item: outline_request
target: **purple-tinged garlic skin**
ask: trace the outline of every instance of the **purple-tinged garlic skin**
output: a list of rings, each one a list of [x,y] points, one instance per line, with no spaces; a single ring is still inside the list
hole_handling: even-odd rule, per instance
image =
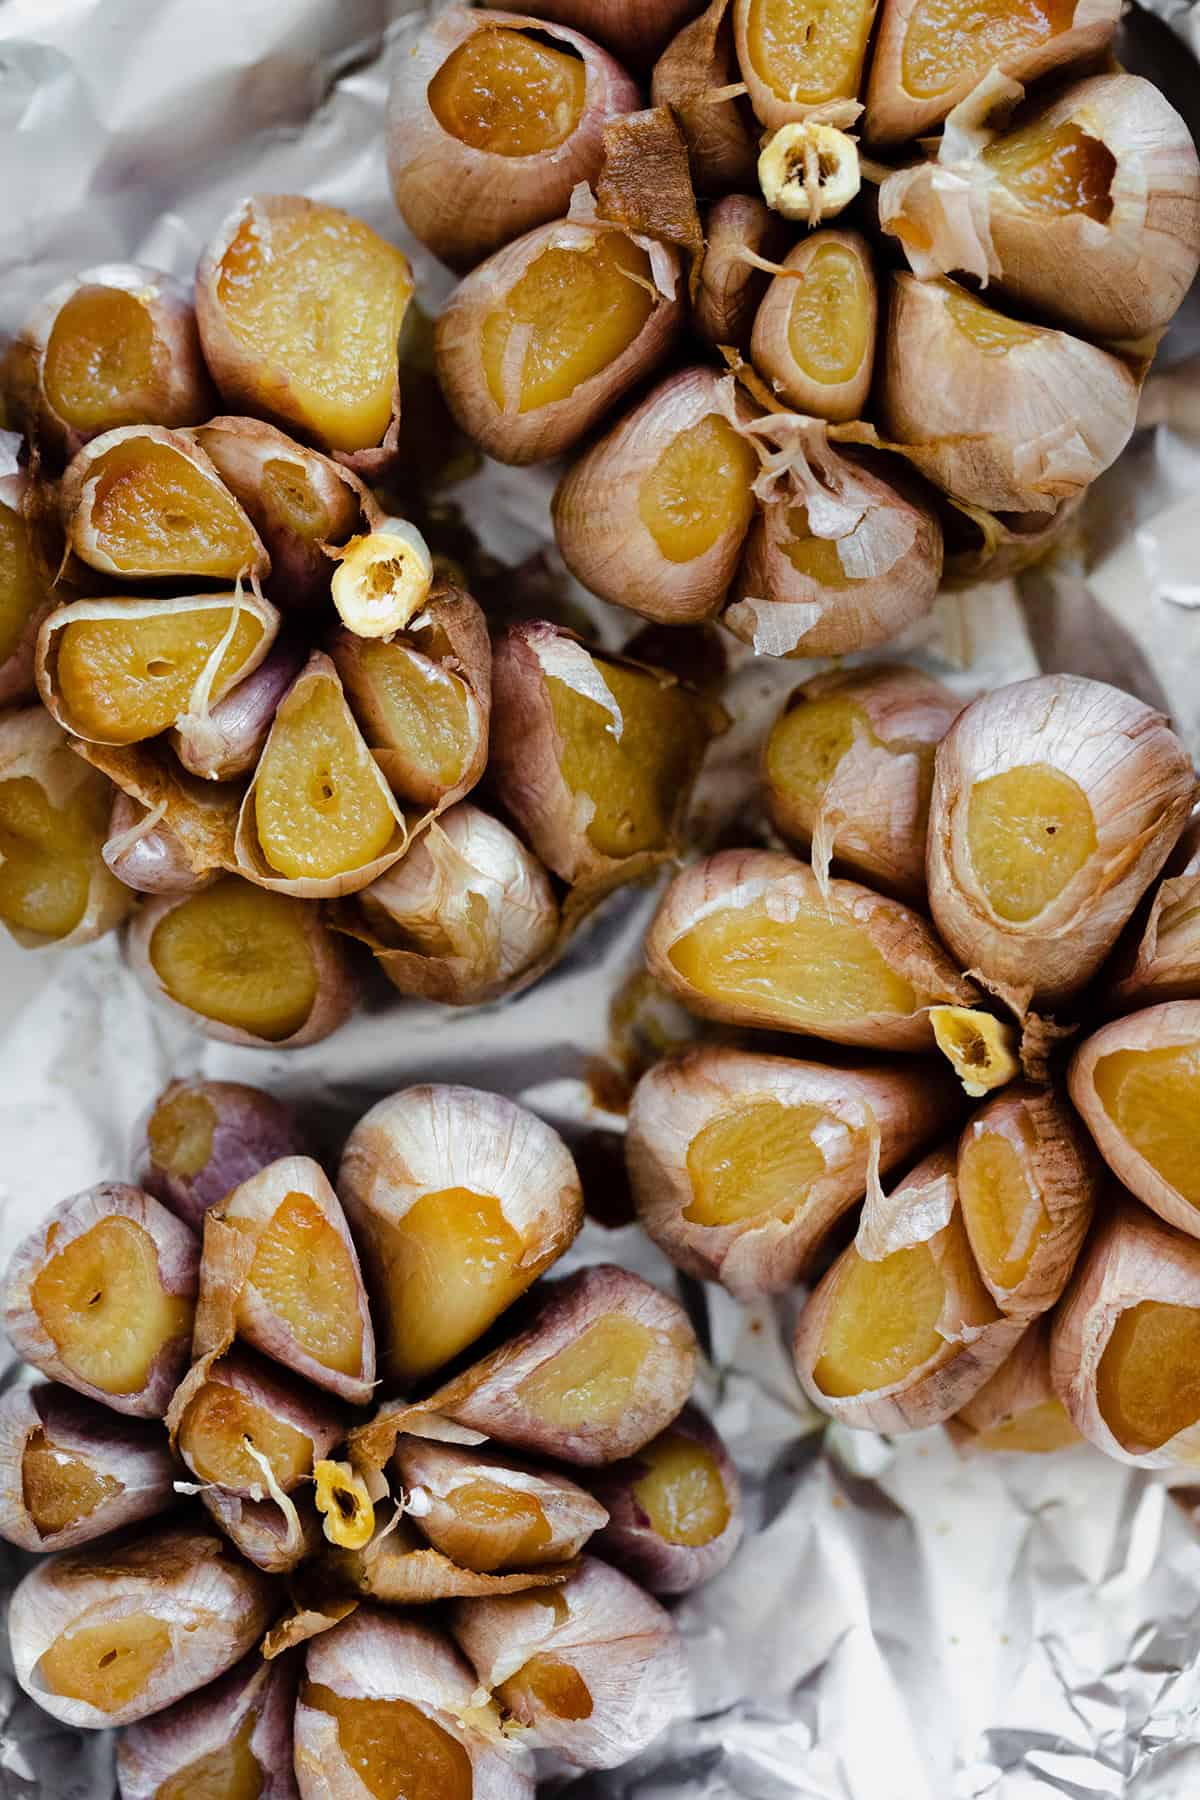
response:
[[[482,1686],[497,1695],[527,1732],[528,1743],[556,1750],[581,1768],[613,1768],[639,1754],[688,1709],[690,1682],[685,1647],[668,1612],[629,1579],[596,1558],[585,1555],[579,1573],[549,1596],[523,1595],[460,1601],[451,1612],[451,1630],[474,1666]],[[520,1672],[532,1659],[544,1657],[564,1671],[572,1690],[568,1717],[558,1716],[531,1693],[516,1693]]]
[[[431,1724],[455,1741],[461,1755],[452,1755],[472,1800],[535,1800],[533,1761],[501,1736],[495,1707],[481,1704],[473,1672],[448,1638],[416,1615],[408,1616],[365,1604],[343,1621],[310,1641],[295,1722],[295,1769],[301,1800],[361,1800],[366,1790],[342,1749],[336,1719],[315,1703],[313,1690],[327,1689],[344,1700],[400,1701],[424,1714]]]
[[[745,253],[772,263],[786,248],[780,220],[759,197],[740,193],[726,196],[711,207],[706,218],[706,250],[700,262],[692,321],[697,333],[716,349],[725,343],[748,355],[754,319],[772,276],[770,272],[756,266]]]
[[[137,799],[119,789],[114,789],[108,836],[100,851],[104,861],[113,875],[127,887],[141,893],[156,895],[181,895],[197,892],[217,878],[217,869],[197,874],[185,847],[165,818],[151,824],[148,811]]]
[[[197,1291],[200,1246],[194,1233],[155,1199],[137,1188],[119,1183],[104,1183],[61,1201],[16,1248],[5,1276],[2,1301],[4,1327],[14,1351],[43,1374],[120,1413],[147,1418],[162,1418],[190,1358],[193,1310]],[[35,1310],[33,1289],[39,1274],[88,1232],[112,1222],[140,1247],[146,1237],[155,1253],[157,1279],[167,1303],[177,1301],[178,1330],[163,1342],[137,1389],[118,1394],[97,1386],[76,1371]]]
[[[174,1503],[176,1466],[158,1423],[122,1417],[63,1386],[39,1382],[29,1386],[12,1386],[0,1398],[0,1536],[24,1550],[41,1553],[74,1548],[109,1532],[164,1511]],[[36,1438],[45,1449],[85,1464],[106,1486],[92,1510],[72,1524],[43,1534],[30,1509],[23,1467],[24,1454]]]
[[[288,1656],[266,1663],[255,1650],[224,1676],[145,1721],[125,1729],[116,1752],[119,1800],[156,1800],[166,1783],[183,1783],[202,1800],[207,1800],[219,1790],[208,1787],[208,1779],[225,1773],[224,1758],[236,1744],[246,1760],[245,1776],[258,1776],[257,1800],[300,1800],[293,1767],[292,1723],[300,1668],[299,1658]]]
[[[198,1497],[210,1517],[246,1560],[268,1575],[286,1575],[316,1556],[323,1547],[321,1523],[309,1496],[299,1495],[286,1511],[271,1499],[256,1500],[210,1485]]]
[[[208,1209],[249,1178],[281,1157],[305,1154],[308,1139],[295,1110],[265,1091],[248,1084],[193,1078],[168,1082],[136,1129],[132,1158],[139,1185],[199,1232]]]
[[[167,1419],[173,1445],[198,1482],[209,1481],[187,1438],[189,1408],[209,1385],[220,1386],[264,1411],[271,1418],[303,1434],[312,1442],[312,1465],[330,1455],[345,1433],[341,1412],[329,1397],[267,1359],[236,1344],[216,1360],[205,1356],[194,1366],[176,1392]],[[249,1499],[265,1499],[268,1490],[262,1477],[242,1488],[223,1487],[223,1491]],[[288,1482],[289,1489],[299,1484]]]
[[[206,1685],[245,1655],[269,1624],[276,1608],[276,1591],[266,1577],[233,1555],[219,1537],[199,1527],[179,1526],[148,1533],[140,1528],[87,1550],[66,1552],[40,1562],[17,1586],[9,1608],[8,1629],[17,1680],[24,1691],[55,1719],[75,1728],[103,1728],[138,1721]],[[130,1699],[107,1711],[83,1697],[52,1692],[41,1667],[46,1653],[78,1631],[120,1622],[140,1614],[165,1628],[169,1643]]]
[[[505,1453],[457,1447],[417,1435],[400,1437],[391,1462],[409,1496],[409,1518],[434,1547],[464,1567],[488,1574],[505,1570],[551,1566],[575,1558],[593,1534],[605,1525],[608,1515],[602,1502],[559,1473],[522,1462]],[[452,1499],[456,1492],[482,1484],[534,1501],[546,1528],[545,1542],[530,1548],[528,1515],[505,1521],[490,1519],[481,1526],[459,1516]]]
[[[190,714],[171,731],[170,740],[182,766],[192,774],[205,780],[227,781],[250,772],[257,763],[279,705],[299,673],[305,659],[301,646],[286,638],[273,644],[263,662],[202,716]]]
[[[641,1453],[597,1472],[590,1479],[591,1490],[608,1510],[609,1520],[594,1539],[593,1549],[653,1594],[682,1594],[714,1577],[731,1561],[743,1537],[744,1523],[740,1483],[730,1454],[712,1423],[691,1403],[664,1433]],[[690,1542],[686,1517],[675,1535],[667,1536],[658,1528],[639,1497],[639,1486],[651,1468],[645,1457],[664,1441],[674,1439],[697,1445],[711,1460],[706,1471],[709,1482],[719,1486],[726,1519],[720,1530],[703,1542]]]
[[[606,45],[629,66],[638,70],[651,63],[673,34],[699,8],[700,0],[540,0],[538,16],[557,21],[593,36]]]

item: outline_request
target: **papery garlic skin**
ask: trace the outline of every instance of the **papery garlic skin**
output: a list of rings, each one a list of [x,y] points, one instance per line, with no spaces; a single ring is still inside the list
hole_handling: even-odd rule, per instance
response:
[[[200,1248],[193,1232],[151,1196],[123,1183],[104,1183],[62,1201],[20,1242],[9,1263],[3,1286],[3,1326],[15,1351],[41,1373],[118,1412],[145,1418],[162,1418],[189,1358]],[[96,1384],[81,1371],[98,1353],[98,1338],[127,1335],[129,1327],[149,1329],[150,1347],[128,1346],[119,1352],[138,1368],[124,1389]],[[118,1289],[116,1317],[104,1288],[104,1270],[111,1274],[122,1257],[139,1265],[123,1293]],[[59,1324],[56,1337],[42,1314],[49,1311]],[[153,1285],[154,1315],[147,1315]]]
[[[810,1033],[837,1043],[890,1050],[932,1050],[934,1039],[925,1008],[938,999],[969,1005],[977,994],[946,956],[922,917],[850,880],[819,883],[810,865],[773,851],[735,850],[712,855],[682,871],[672,882],[646,935],[645,952],[650,973],[693,1012],[728,1023]],[[699,985],[688,965],[704,953],[704,927],[710,919],[736,939],[738,927],[747,944],[761,943],[762,970],[780,953],[804,958],[815,987],[808,997],[796,992],[797,963],[777,992],[763,992],[763,974],[755,974],[743,954],[735,970],[741,992],[714,994]],[[830,957],[836,962],[855,954],[861,963],[861,989],[823,996],[817,985]],[[837,944],[821,936],[804,951],[804,936],[826,929],[844,934]],[[698,927],[701,935],[689,948],[684,943]]]
[[[751,486],[758,461],[724,416],[731,405],[748,419],[750,409],[731,390],[732,380],[698,365],[668,377],[570,467],[555,490],[552,506],[556,543],[569,569],[591,592],[653,620],[680,625],[709,618],[719,609],[734,573],[755,506]],[[681,518],[686,496],[691,498],[692,516],[685,524]],[[685,457],[678,471],[669,469],[673,454]],[[668,491],[659,499],[656,482],[668,481]]]
[[[1069,538],[1084,496],[1061,501],[1053,512],[992,512],[947,498],[949,510],[942,518],[946,539],[943,585],[951,591],[969,588],[982,579],[1001,580],[1051,559],[1059,545]]]
[[[435,1548],[464,1567],[488,1574],[519,1568],[552,1567],[575,1558],[591,1536],[608,1522],[607,1509],[587,1491],[552,1470],[539,1470],[508,1455],[479,1449],[469,1450],[417,1436],[398,1438],[391,1465],[408,1491],[408,1517]]]
[[[1140,1005],[1200,999],[1200,814],[1195,813],[1165,868],[1164,877],[1153,891],[1152,903],[1146,921],[1132,921],[1130,941],[1121,946],[1105,978],[1112,981],[1109,1000],[1121,1012]]]
[[[469,1657],[484,1688],[496,1695],[528,1733],[529,1743],[555,1749],[580,1768],[613,1768],[640,1753],[686,1710],[690,1689],[686,1650],[668,1613],[631,1581],[596,1558],[585,1555],[580,1571],[550,1599],[526,1595],[458,1602],[451,1613],[451,1628],[457,1642]],[[543,1686],[535,1672],[524,1687],[520,1673],[536,1659],[551,1677]],[[554,1710],[556,1669],[565,1672],[564,1712]]]
[[[712,204],[705,218],[706,249],[698,267],[696,295],[692,305],[692,325],[699,335],[716,348],[726,344],[748,353],[754,319],[771,277],[771,270],[758,267],[752,257],[771,262],[786,249],[786,229],[759,197],[739,193],[726,196]]]
[[[599,1471],[592,1478],[592,1489],[609,1510],[609,1521],[596,1538],[593,1548],[653,1594],[680,1594],[716,1576],[733,1558],[742,1540],[744,1525],[740,1485],[733,1461],[711,1422],[693,1405],[688,1405],[667,1431],[637,1456]],[[667,1494],[664,1520],[649,1493],[663,1460],[679,1454],[693,1459],[683,1479],[687,1488],[680,1505]]]
[[[385,975],[400,992],[451,1005],[477,1005],[519,991],[543,971],[560,937],[560,910],[545,869],[508,828],[470,803],[462,800],[434,821],[402,860],[334,914],[338,928],[368,944]]]
[[[183,895],[194,892],[216,880],[216,869],[197,874],[183,844],[164,818],[154,823],[146,809],[131,796],[119,790],[114,791],[108,836],[100,852],[111,873],[125,886],[145,894]]]
[[[1097,347],[1067,333],[1013,321],[948,280],[923,281],[903,272],[893,276],[881,394],[882,426],[927,477],[956,498],[993,511],[1053,512],[1061,502],[1075,497],[1116,460],[1135,427],[1138,384],[1124,363]],[[929,377],[934,367],[943,373],[936,382]]]
[[[295,1719],[295,1769],[301,1800],[360,1800],[366,1789],[340,1736],[338,1719],[318,1703],[328,1695],[354,1702],[399,1703],[405,1710],[387,1719],[388,1761],[393,1758],[406,1775],[412,1800],[534,1800],[533,1762],[501,1737],[496,1709],[479,1692],[471,1671],[448,1638],[430,1626],[379,1607],[363,1605],[349,1618],[310,1641]],[[357,1752],[368,1766],[379,1747],[368,1739]],[[405,1739],[416,1729],[422,1736],[410,1759],[405,1753]],[[427,1722],[422,1728],[411,1716],[415,1711]]]
[[[671,36],[695,10],[699,0],[540,0],[539,17],[557,21],[593,36],[637,70],[650,62]]]
[[[292,1721],[299,1670],[295,1657],[265,1663],[256,1651],[219,1680],[123,1732],[117,1750],[117,1776],[120,1800],[157,1800],[169,1782],[182,1784],[176,1792],[193,1792],[208,1800],[208,1781],[217,1780],[242,1781],[257,1781],[256,1800],[299,1800],[293,1768]]]
[[[270,1576],[286,1575],[317,1556],[323,1547],[320,1525],[310,1497],[302,1492],[283,1509],[272,1499],[257,1500],[213,1486],[206,1486],[199,1497],[205,1511],[246,1561]]]
[[[395,206],[418,239],[448,266],[464,273],[513,238],[566,212],[576,184],[594,181],[601,165],[603,127],[610,118],[638,109],[639,97],[635,84],[608,53],[578,32],[522,13],[493,10],[478,12],[454,5],[433,18],[398,64],[390,91],[388,114],[388,169]],[[431,102],[438,77],[457,52],[483,33],[493,34],[535,32],[581,63],[585,80],[578,116],[556,143],[525,154],[476,145],[450,131]]]
[[[788,252],[754,317],[750,360],[786,405],[803,414],[843,422],[861,416],[869,391],[874,363],[878,308],[875,274],[868,244],[858,232],[826,229],[812,233]],[[821,280],[821,264],[836,266],[836,275],[817,317],[796,321],[795,306],[806,298],[806,283]],[[803,365],[797,353],[796,338],[814,325],[826,334],[826,341],[806,344],[817,367]],[[835,361],[830,335],[841,327],[856,354],[853,358],[844,349],[840,365]]]
[[[737,95],[719,101],[710,97],[714,91],[738,84],[739,76],[728,0],[712,0],[702,13],[679,30],[655,63],[651,91],[654,106],[669,106],[687,141],[690,166],[696,189],[707,194],[753,187],[755,179],[756,149],[746,105]],[[710,213],[709,234],[711,244],[712,217]]]
[[[0,1399],[0,1536],[22,1549],[38,1553],[73,1548],[119,1528],[161,1513],[174,1503],[175,1466],[165,1438],[156,1423],[115,1416],[109,1406],[102,1407],[60,1385],[37,1382],[29,1386],[11,1386]],[[97,1491],[93,1504],[72,1522],[47,1530],[37,1522],[38,1491],[27,1480],[23,1459],[29,1450],[65,1465],[69,1481],[76,1466],[92,1477]]]
[[[1000,1453],[1047,1454],[1078,1446],[1083,1440],[1053,1389],[1050,1364],[1051,1320],[1045,1317],[1027,1330],[1007,1359],[979,1392],[949,1421],[948,1429],[961,1454]]]
[[[630,1108],[625,1152],[639,1220],[653,1240],[688,1275],[720,1282],[740,1300],[785,1291],[803,1278],[833,1226],[886,1170],[907,1159],[953,1121],[958,1105],[951,1082],[925,1067],[832,1068],[816,1063],[723,1047],[705,1047],[656,1064],[637,1084]],[[704,1152],[706,1147],[731,1178],[725,1197],[733,1212],[727,1219]],[[739,1113],[748,1121],[739,1147],[752,1166],[734,1178],[734,1140],[722,1142],[722,1134],[736,1132]],[[750,1208],[755,1176],[769,1184],[775,1171],[783,1187]],[[784,1182],[784,1144],[795,1158],[806,1145],[811,1155]]]
[[[927,858],[930,905],[940,933],[963,965],[1029,1003],[1052,1007],[1076,993],[1097,971],[1140,897],[1168,856],[1188,817],[1195,792],[1195,775],[1184,747],[1159,714],[1117,689],[1073,675],[1046,675],[1006,686],[976,700],[962,712],[936,751]],[[989,858],[985,880],[976,864],[981,848]],[[1035,803],[1047,810],[1039,826],[1029,810]]]
[[[197,1078],[172,1080],[165,1086],[136,1128],[131,1155],[140,1185],[196,1230],[201,1230],[206,1212],[238,1185],[280,1157],[303,1154],[308,1139],[296,1111],[272,1095],[246,1084]]]
[[[239,681],[218,703],[200,714],[189,713],[171,731],[170,742],[183,768],[197,777],[209,781],[229,781],[250,772],[258,762],[276,712],[304,664],[302,647],[292,638],[277,640],[258,667]]]
[[[183,1525],[146,1534],[140,1528],[92,1549],[68,1552],[41,1562],[19,1584],[11,1599],[8,1624],[16,1677],[24,1691],[55,1719],[75,1728],[102,1728],[133,1722],[158,1711],[222,1674],[250,1649],[270,1621],[275,1605],[274,1589],[263,1575],[229,1554],[221,1540],[202,1529]],[[45,1658],[61,1648],[69,1653],[72,1639],[84,1632],[100,1632],[142,1618],[161,1647],[130,1696],[109,1707],[51,1688],[44,1666]],[[99,1657],[90,1690],[97,1693],[96,1678],[106,1662]],[[108,1663],[120,1661],[123,1645]]]

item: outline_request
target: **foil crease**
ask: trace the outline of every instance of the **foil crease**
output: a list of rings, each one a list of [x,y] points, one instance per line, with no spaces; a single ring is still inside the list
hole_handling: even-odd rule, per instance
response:
[[[1200,1792],[1200,1547],[1191,1517],[1198,1495],[1081,1449],[1046,1458],[961,1458],[940,1429],[895,1442],[822,1424],[798,1388],[787,1349],[796,1305],[749,1307],[680,1279],[637,1228],[589,1223],[566,1263],[615,1259],[684,1294],[710,1356],[704,1395],[744,1474],[750,1515],[746,1545],[730,1570],[676,1608],[693,1660],[694,1712],[633,1765],[599,1776],[548,1769],[545,1792],[616,1800],[1027,1800],[1197,1800]],[[351,209],[411,252],[422,300],[435,308],[450,280],[402,231],[388,195],[382,148],[387,68],[420,20],[412,0],[0,0],[0,342],[52,284],[92,261],[136,258],[190,277],[201,243],[245,191],[299,191]],[[621,1216],[620,1109],[604,1071],[629,1056],[641,938],[655,895],[640,889],[613,897],[550,977],[512,1004],[456,1012],[399,1000],[379,982],[361,1012],[330,1041],[287,1056],[220,1046],[188,1032],[146,1000],[111,938],[81,951],[32,955],[0,941],[0,1260],[55,1201],[102,1178],[127,1176],[134,1123],[169,1076],[195,1072],[244,1079],[303,1102],[329,1152],[374,1098],[414,1081],[454,1079],[509,1093],[556,1124],[582,1154],[594,1214]],[[1167,709],[1200,752],[1200,536],[1193,497],[1200,482],[1200,308],[1194,295],[1172,330],[1142,404],[1145,429],[1089,501],[1077,541],[1046,570],[941,600],[930,622],[889,651],[922,663],[964,694],[1043,669],[1068,668],[1112,680]],[[103,1800],[114,1792],[109,1736],[67,1731],[19,1694],[0,1644],[0,1797]],[[708,842],[754,815],[760,738],[788,691],[817,665],[767,663],[735,650],[728,702],[733,718],[697,794],[694,827]],[[546,551],[552,472],[487,467],[453,495],[486,548],[513,566]],[[1200,8],[1162,0],[1127,16],[1121,58],[1159,81],[1195,125],[1200,114]],[[620,645],[634,623],[574,592],[608,644]],[[24,1559],[0,1553],[0,1597],[8,1594]]]

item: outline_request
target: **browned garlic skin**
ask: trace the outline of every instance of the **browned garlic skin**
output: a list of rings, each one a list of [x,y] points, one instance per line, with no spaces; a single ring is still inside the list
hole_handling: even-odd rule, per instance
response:
[[[188,715],[170,733],[171,744],[183,768],[201,780],[230,781],[248,773],[257,765],[276,712],[305,663],[300,645],[290,638],[276,641],[258,667],[243,678],[216,704],[201,715]]]
[[[296,1111],[269,1093],[247,1084],[195,1078],[172,1080],[160,1093],[135,1130],[132,1156],[140,1187],[161,1201],[196,1231],[201,1230],[206,1212],[236,1187],[281,1157],[304,1154],[308,1139]]]
[[[881,1174],[907,1158],[955,1120],[960,1105],[951,1080],[923,1065],[836,1069],[817,1063],[719,1046],[696,1049],[658,1063],[639,1080],[629,1109],[626,1156],[638,1218],[648,1234],[682,1271],[703,1280],[718,1280],[740,1300],[787,1291],[806,1274],[832,1226],[866,1193],[876,1153]],[[819,1143],[827,1159],[823,1172],[775,1204],[722,1224],[695,1217],[700,1190],[693,1179],[689,1153],[699,1134],[739,1109],[763,1104],[821,1110]]]
[[[464,273],[517,236],[565,214],[577,183],[594,181],[602,163],[602,129],[611,118],[637,110],[640,103],[636,85],[607,51],[577,31],[524,13],[451,7],[433,18],[396,66],[388,103],[388,168],[394,202],[414,235],[447,266]],[[442,125],[429,101],[429,86],[453,52],[479,32],[499,30],[534,33],[583,61],[585,90],[580,118],[559,145],[533,154],[512,155],[482,150],[459,139]]]
[[[1000,688],[976,700],[962,712],[937,749],[926,862],[930,904],[939,932],[964,966],[1044,1009],[1074,995],[1097,971],[1139,899],[1165,861],[1187,821],[1195,792],[1195,775],[1184,747],[1161,715],[1118,689],[1077,676],[1047,674]],[[1043,767],[1082,790],[1094,824],[1095,848],[1057,894],[1027,921],[1001,917],[993,908],[974,865],[970,834],[971,799],[977,783],[1029,766]]]
[[[748,354],[754,319],[772,278],[769,270],[758,269],[745,253],[772,262],[786,250],[786,228],[758,196],[738,193],[723,197],[712,205],[705,218],[706,248],[698,266],[697,289],[692,309],[692,325],[701,337],[716,348],[727,344]]]
[[[464,1566],[427,1542],[406,1514],[376,1526],[374,1534],[364,1547],[327,1550],[323,1566],[335,1582],[348,1592],[390,1606],[421,1606],[448,1600],[500,1595],[537,1589],[545,1591],[559,1587],[577,1569],[577,1559],[545,1567],[483,1573]]]
[[[402,1436],[397,1442],[391,1465],[406,1488],[409,1516],[420,1533],[443,1554],[467,1568],[488,1574],[515,1568],[551,1567],[576,1557],[592,1535],[606,1524],[609,1514],[597,1498],[554,1470],[537,1468],[506,1453],[463,1448],[418,1436]],[[490,1520],[484,1525],[462,1516],[453,1495],[482,1483],[532,1503],[538,1509],[548,1535],[536,1548],[528,1546],[529,1518],[523,1510],[510,1521]]]
[[[1154,890],[1148,917],[1131,921],[1129,941],[1121,944],[1106,977],[1112,981],[1109,998],[1114,1010],[1127,1011],[1133,1007],[1200,998],[1200,814],[1196,811],[1164,869],[1164,877]]]
[[[302,1800],[360,1800],[365,1789],[340,1743],[336,1720],[313,1703],[312,1689],[327,1689],[345,1700],[404,1701],[455,1740],[470,1761],[471,1800],[534,1800],[533,1762],[501,1737],[496,1709],[480,1699],[473,1673],[448,1638],[417,1617],[406,1617],[379,1607],[362,1605],[347,1619],[312,1639],[307,1650],[304,1679],[295,1716],[295,1772]]]
[[[164,818],[152,824],[146,809],[132,796],[118,789],[114,790],[108,837],[100,851],[107,868],[123,885],[145,895],[183,895],[192,893],[216,880],[216,869],[198,874],[179,837]]]
[[[870,390],[878,322],[878,295],[870,247],[858,231],[823,229],[809,233],[782,259],[782,273],[773,276],[753,321],[750,354],[754,367],[779,397],[781,404],[807,415],[839,422],[861,417]],[[816,379],[798,363],[791,342],[791,318],[793,303],[814,258],[827,249],[838,249],[858,262],[866,305],[865,346],[858,367],[840,383]]]
[[[229,1553],[221,1539],[199,1527],[183,1525],[147,1533],[138,1528],[90,1549],[66,1552],[42,1561],[17,1585],[10,1606],[8,1625],[17,1680],[25,1692],[55,1719],[75,1728],[104,1728],[138,1721],[206,1685],[245,1655],[272,1619],[276,1592],[266,1577]],[[132,1615],[145,1614],[165,1627],[170,1646],[130,1701],[107,1712],[85,1700],[53,1692],[39,1672],[42,1658],[62,1636],[84,1625],[94,1628]]]
[[[720,1531],[700,1545],[687,1542],[682,1536],[672,1540],[661,1533],[640,1502],[637,1489],[649,1466],[636,1456],[598,1471],[591,1479],[592,1490],[608,1510],[610,1519],[594,1540],[594,1550],[651,1593],[661,1595],[683,1594],[716,1576],[733,1558],[742,1540],[745,1525],[740,1484],[735,1465],[715,1427],[696,1405],[689,1404],[669,1428],[669,1435],[695,1443],[712,1460],[728,1517]]]
[[[481,332],[487,314],[503,306],[509,292],[543,252],[554,249],[587,252],[608,232],[619,229],[602,223],[565,219],[533,229],[487,258],[459,283],[442,308],[434,331],[436,371],[448,405],[457,423],[483,451],[502,462],[516,464],[544,461],[565,452],[664,357],[681,328],[683,313],[679,256],[672,247],[646,239],[655,285],[653,306],[641,330],[601,371],[580,381],[567,396],[522,412],[499,405],[491,395],[482,363]]]
[[[103,1183],[59,1202],[17,1246],[5,1273],[2,1302],[4,1328],[14,1351],[42,1374],[122,1414],[145,1418],[162,1418],[188,1362],[191,1345],[191,1309],[197,1290],[199,1244],[193,1232],[149,1194],[122,1183]],[[158,1280],[165,1295],[182,1302],[180,1331],[164,1342],[137,1391],[116,1394],[91,1383],[71,1368],[34,1307],[33,1284],[46,1264],[91,1230],[109,1220],[127,1220],[153,1240]]]
[[[268,1663],[255,1651],[215,1682],[123,1732],[117,1750],[117,1777],[120,1800],[156,1800],[165,1785],[193,1774],[193,1767],[240,1741],[249,1726],[245,1746],[259,1780],[256,1800],[299,1800],[293,1767],[292,1722],[299,1671],[298,1659],[287,1657]]]
[[[158,1423],[122,1417],[63,1386],[39,1382],[29,1386],[11,1386],[0,1399],[0,1536],[24,1550],[42,1553],[73,1548],[166,1510],[175,1502],[174,1481],[176,1467]],[[63,1452],[106,1482],[106,1488],[90,1511],[69,1525],[43,1533],[30,1510],[24,1482],[23,1459],[32,1439],[40,1436],[49,1450]]]
[[[1030,1326],[1001,1367],[947,1425],[960,1454],[1007,1452],[1045,1454],[1076,1446],[1083,1441],[1054,1391],[1051,1377],[1050,1354],[1052,1318],[1047,1316]]]
[[[675,31],[696,11],[699,0],[539,0],[539,16],[569,25],[594,37],[637,70],[650,63]]]
[[[585,1555],[579,1573],[555,1593],[553,1605],[528,1595],[458,1602],[451,1613],[451,1629],[486,1690],[496,1693],[535,1657],[548,1657],[552,1666],[566,1666],[587,1694],[587,1711],[564,1719],[537,1699],[500,1692],[531,1744],[556,1750],[580,1768],[613,1768],[640,1753],[688,1708],[690,1685],[686,1650],[669,1614],[629,1579],[597,1558]]]
[[[655,63],[652,80],[652,99],[654,106],[669,106],[684,134],[695,188],[706,194],[753,187],[755,181],[756,149],[746,106],[736,97],[721,101],[709,99],[711,92],[740,82],[728,0],[712,0],[705,10],[677,33]],[[714,207],[709,220],[710,249],[713,225]],[[729,337],[718,341],[737,342]]]

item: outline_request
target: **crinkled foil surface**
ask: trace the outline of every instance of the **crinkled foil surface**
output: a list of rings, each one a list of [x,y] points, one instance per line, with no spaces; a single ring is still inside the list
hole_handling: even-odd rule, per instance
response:
[[[694,1668],[694,1713],[635,1763],[605,1776],[551,1775],[546,1792],[643,1800],[1031,1800],[1200,1800],[1200,1544],[1180,1501],[1159,1479],[1082,1449],[1049,1458],[959,1459],[940,1429],[894,1443],[837,1428],[822,1434],[790,1370],[787,1309],[742,1309],[716,1288],[686,1294],[712,1357],[707,1398],[745,1476],[750,1514],[746,1546],[729,1571],[678,1608]],[[16,329],[34,298],[88,262],[135,258],[190,277],[199,248],[232,202],[249,190],[299,191],[350,209],[404,243],[387,191],[382,143],[388,60],[402,54],[421,15],[413,0],[0,0],[0,334]],[[111,938],[82,951],[34,956],[0,943],[0,1259],[50,1204],[102,1178],[126,1176],[133,1122],[171,1073],[236,1076],[303,1100],[331,1148],[375,1097],[415,1080],[456,1079],[510,1093],[562,1128],[618,1202],[620,1116],[605,1110],[596,1066],[611,1050],[613,997],[635,973],[652,894],[617,895],[553,975],[511,1005],[453,1013],[372,993],[365,1009],[329,1042],[288,1056],[237,1050],[188,1034],[146,1002]],[[1145,395],[1145,429],[1090,499],[1080,545],[1048,571],[941,602],[933,622],[900,648],[966,693],[1045,668],[1105,677],[1168,709],[1200,753],[1200,305],[1193,300],[1173,329]],[[68,1732],[22,1698],[0,1650],[0,1796],[107,1800],[114,1783],[106,1736]],[[698,829],[712,836],[754,804],[753,751],[782,697],[807,669],[740,662],[730,687],[735,723],[698,798]],[[552,473],[489,468],[457,489],[464,517],[491,552],[515,566],[545,548]],[[1200,127],[1200,8],[1161,0],[1128,18],[1121,52]],[[635,1228],[588,1225],[570,1260],[618,1259],[670,1287],[675,1273]],[[447,277],[408,243],[426,306],[436,307]],[[593,607],[608,643],[629,636],[628,621]],[[11,1551],[0,1565],[5,1588],[19,1569]]]

